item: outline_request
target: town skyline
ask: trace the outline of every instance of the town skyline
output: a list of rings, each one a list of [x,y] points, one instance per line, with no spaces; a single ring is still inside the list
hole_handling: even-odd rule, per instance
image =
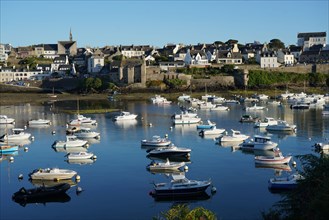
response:
[[[1,43],[9,43],[15,47],[20,46],[55,43],[60,40],[69,40],[69,31],[72,30],[73,40],[77,41],[78,47],[101,47],[109,45],[149,45],[161,47],[169,43],[178,44],[185,44],[212,43],[216,41],[226,41],[230,39],[238,40],[242,44],[258,41],[262,43],[268,42],[272,39],[280,39],[286,46],[297,43],[297,34],[301,32],[328,32],[328,1],[286,1],[283,5],[281,1],[207,1],[203,2],[197,1],[159,1],[155,2],[143,1],[125,1],[121,2],[113,1],[65,1],[65,8],[62,1],[13,1],[1,0]],[[67,12],[67,16],[61,15],[63,10]]]

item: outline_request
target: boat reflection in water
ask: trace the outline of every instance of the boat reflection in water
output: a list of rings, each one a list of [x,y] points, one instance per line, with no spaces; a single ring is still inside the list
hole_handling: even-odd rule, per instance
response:
[[[89,164],[91,165],[92,164],[97,160],[95,159],[87,158],[89,159],[71,159],[65,160],[67,163],[72,164],[84,165]]]
[[[240,144],[244,141],[233,141],[229,142],[222,142],[218,143],[218,142],[215,143],[222,147],[232,147],[237,148],[239,147],[239,143]]]
[[[56,185],[65,183],[70,185],[72,187],[77,185],[77,182],[73,181],[72,179],[60,180],[57,181],[53,180],[45,180],[33,179],[28,180],[36,187],[46,186],[47,187],[51,187]]]
[[[21,188],[21,189],[13,194],[12,199],[14,202],[18,203],[22,206],[24,207],[28,204],[34,204],[32,203],[38,204],[42,203],[44,204],[52,202],[60,202],[62,203],[67,202],[71,200],[71,197],[66,194],[66,190],[70,189],[70,185],[65,183],[61,183],[51,187],[43,186],[30,189]]]
[[[166,160],[168,158],[171,160],[169,161],[176,162],[190,162],[190,157],[180,156],[169,156],[171,157],[165,156],[161,156],[159,155],[155,156],[147,155],[146,157],[151,160]]]
[[[135,119],[131,119],[133,120],[127,120],[115,121],[114,124],[119,127],[125,129],[133,127],[137,125],[138,123],[139,122]]]
[[[15,152],[0,153],[0,162],[5,161],[3,160],[7,160],[9,161],[11,157],[17,156],[18,155],[18,151],[13,151]]]
[[[56,148],[58,147],[53,147],[54,151],[57,152],[72,153],[83,152],[87,152],[87,148],[85,147],[60,147]]]
[[[210,199],[211,197],[207,192],[203,192],[197,195],[174,195],[163,197],[161,197],[153,196],[154,200],[158,202],[167,202],[165,201],[172,202],[182,203],[186,202],[190,203],[195,201],[199,201],[206,200]]]
[[[50,124],[31,124],[27,127],[35,129],[43,129],[51,127],[50,126]]]
[[[258,168],[273,169],[274,171],[274,175],[277,176],[281,176],[284,170],[286,172],[291,172],[292,170],[289,164],[279,164],[275,165],[265,164],[259,164],[255,163],[255,167]]]
[[[273,150],[265,150],[249,149],[241,149],[241,147],[239,146],[233,146],[232,149],[233,152],[239,150],[241,150],[242,153],[251,155],[260,156],[276,156],[277,154],[278,153]]]

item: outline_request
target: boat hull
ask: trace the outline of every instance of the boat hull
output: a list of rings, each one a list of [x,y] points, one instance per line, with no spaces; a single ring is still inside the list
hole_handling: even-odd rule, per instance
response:
[[[154,189],[153,194],[153,196],[158,197],[163,197],[182,196],[195,196],[203,194],[208,187],[209,187],[210,183],[201,186],[190,188],[183,189],[185,188],[179,189]]]

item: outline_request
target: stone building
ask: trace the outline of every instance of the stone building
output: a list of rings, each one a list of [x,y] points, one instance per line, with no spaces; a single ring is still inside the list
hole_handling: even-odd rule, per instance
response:
[[[77,54],[77,42],[75,41],[73,41],[72,33],[70,29],[70,36],[69,41],[58,41],[58,54],[63,55],[73,56]]]

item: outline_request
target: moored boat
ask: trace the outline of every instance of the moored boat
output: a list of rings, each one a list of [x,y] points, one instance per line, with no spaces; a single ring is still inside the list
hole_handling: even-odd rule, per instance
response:
[[[201,124],[197,125],[197,129],[210,129],[214,126],[216,126],[216,123],[212,122],[209,120],[208,119],[206,124]]]
[[[80,127],[80,128],[76,130],[73,132],[74,136],[76,136],[78,138],[100,138],[100,133],[99,133],[95,131],[93,131],[89,128],[84,127]]]
[[[169,158],[172,157],[190,157],[190,155],[191,149],[187,148],[180,148],[176,146],[173,145],[168,147],[163,147],[152,150],[148,153],[148,156],[163,157]]]
[[[171,142],[169,139],[165,138],[161,138],[160,136],[156,135],[151,138],[153,139],[147,140],[145,139],[141,141],[141,145],[144,146],[159,147],[163,147],[168,146],[172,143]]]
[[[8,117],[5,115],[0,115],[0,124],[14,124],[15,123],[15,119],[13,118]]]
[[[168,158],[167,158],[166,162],[159,162],[151,161],[151,162],[148,166],[147,164],[147,169],[151,171],[167,171],[172,170],[177,171],[177,170],[185,165],[185,162],[170,162]]]
[[[154,190],[150,193],[152,196],[157,198],[162,197],[167,197],[178,196],[187,197],[193,195],[197,195],[205,193],[206,189],[211,185],[211,181],[209,180],[205,180],[201,181],[197,180],[190,180],[185,177],[185,175],[172,175],[172,179],[171,182],[165,183],[155,183],[154,186]]]
[[[117,121],[132,120],[136,119],[138,115],[134,114],[131,113],[126,111],[122,111],[121,113],[120,111],[120,114],[114,117],[114,120]]]
[[[208,129],[204,129],[199,132],[200,137],[201,136],[212,135],[219,135],[225,132],[225,129],[222,128],[218,129],[220,128],[216,128],[216,126],[211,127],[213,128]]]
[[[84,140],[81,140],[76,137],[77,136],[71,135],[67,135],[66,137],[66,141],[55,141],[52,145],[52,147],[57,148],[61,148],[78,147],[83,147],[88,146],[88,141]]]
[[[0,154],[12,153],[13,152],[18,151],[18,146],[2,145],[0,145]]]
[[[231,135],[226,135],[228,134],[221,136],[219,136],[218,139],[219,142],[241,142],[249,138],[249,136],[244,134],[241,134],[241,132],[236,130],[231,129],[232,133]]]
[[[48,187],[46,186],[42,186],[30,189],[26,189],[23,187],[12,195],[12,200],[23,205],[34,202],[36,203],[44,201],[41,199],[48,199],[50,202],[52,198],[56,199],[58,197],[56,196],[66,195],[69,199],[71,198],[67,196],[66,191],[71,188],[70,184],[65,183],[61,183],[53,186]]]
[[[50,120],[44,119],[36,119],[28,121],[28,125],[47,125],[51,124]]]
[[[76,160],[87,159],[91,159],[95,158],[95,155],[93,153],[83,152],[73,152],[69,153],[65,156],[69,159],[67,160]]]
[[[296,125],[291,125],[286,122],[287,121],[278,120],[277,124],[269,125],[266,127],[267,132],[268,131],[288,131],[295,132],[297,128],[296,129]]]
[[[279,152],[278,155],[272,156],[255,156],[255,163],[260,164],[276,165],[281,164],[288,164],[290,161],[292,157],[293,156],[283,156],[281,152]]]
[[[254,135],[254,138],[245,140],[240,146],[241,149],[250,150],[273,150],[278,144],[274,142],[272,142],[270,137],[257,135]]]
[[[25,131],[25,130],[21,128],[13,128],[12,130],[12,134],[7,134],[3,135],[0,139],[0,141],[2,141],[6,140],[10,142],[13,141],[17,141],[29,139],[31,136],[31,134],[23,131]]]
[[[304,178],[303,176],[297,173],[296,173],[286,177],[279,177],[271,178],[268,182],[269,186],[268,184],[269,189],[274,190],[288,190],[296,188],[297,186],[298,181],[303,180]]]
[[[43,169],[37,169],[33,171],[29,174],[29,177],[32,179],[51,180],[72,179],[71,178],[76,175],[77,175],[77,172],[72,170],[55,168],[47,168]]]

